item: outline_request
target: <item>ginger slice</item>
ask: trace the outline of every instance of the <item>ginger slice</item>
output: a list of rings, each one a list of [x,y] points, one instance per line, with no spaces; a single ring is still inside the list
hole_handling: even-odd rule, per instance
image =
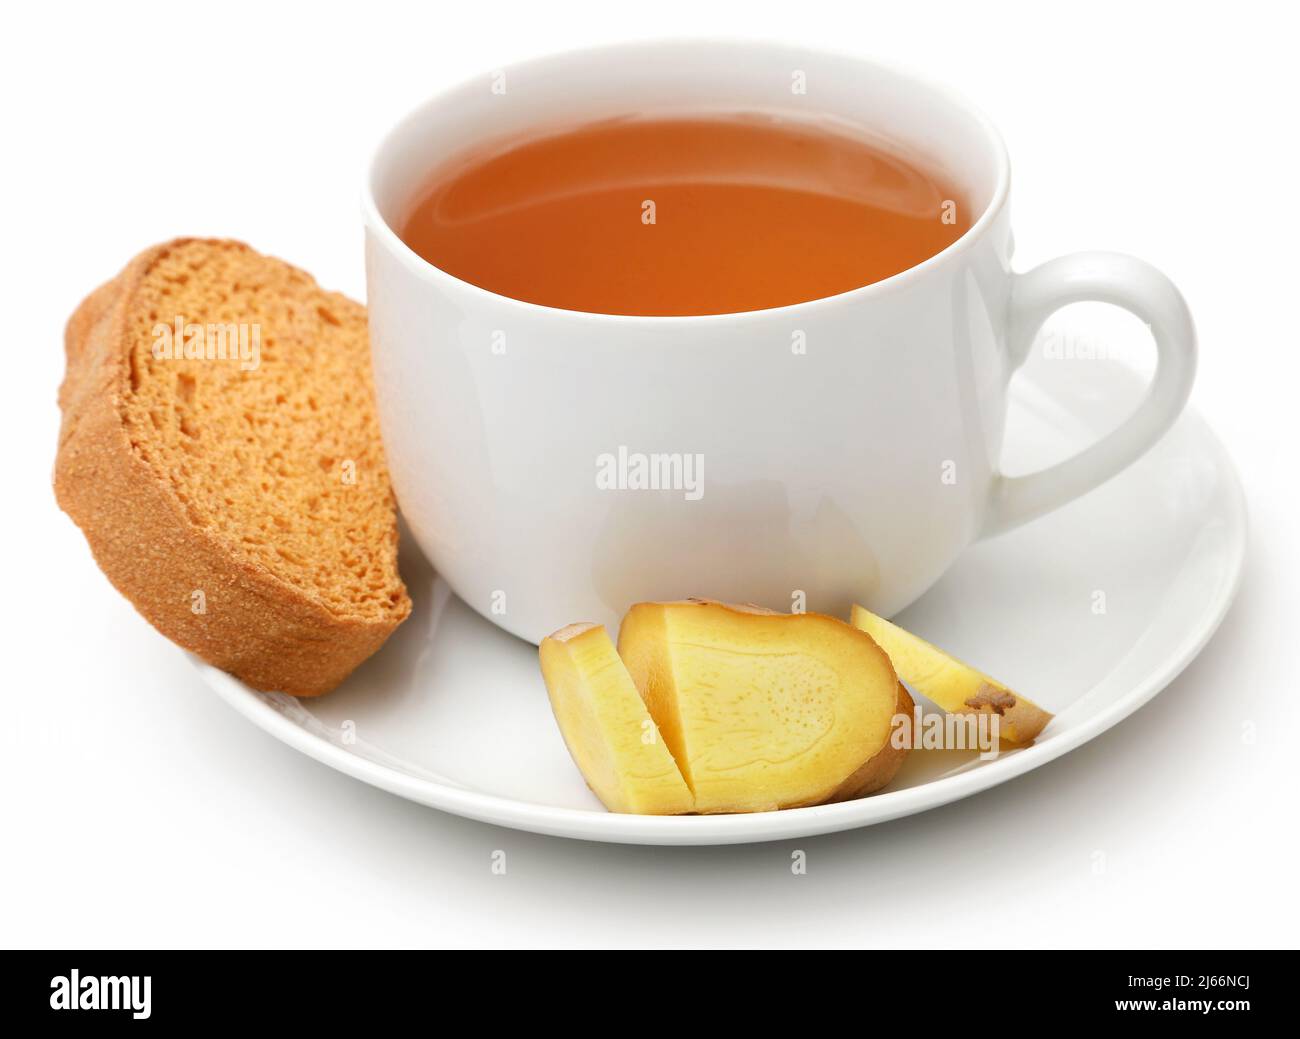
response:
[[[693,795],[699,813],[753,812],[816,804],[858,796],[881,787],[893,777],[907,752],[890,743],[894,715],[912,710],[910,700],[898,681],[888,657],[870,638],[838,619],[816,614],[779,614],[753,607],[691,600],[634,605],[624,618],[619,635],[618,651]]]
[[[1019,744],[1031,743],[1052,718],[1052,714],[989,676],[947,654],[933,645],[855,604],[852,610],[852,624],[872,637],[890,657],[900,677],[946,712],[968,714],[996,714],[999,718],[999,735],[1004,740]]]
[[[539,651],[542,672],[556,718],[567,747],[591,789],[610,811],[645,814],[680,814],[694,811],[693,797],[604,628],[587,622],[566,626],[542,641]]]

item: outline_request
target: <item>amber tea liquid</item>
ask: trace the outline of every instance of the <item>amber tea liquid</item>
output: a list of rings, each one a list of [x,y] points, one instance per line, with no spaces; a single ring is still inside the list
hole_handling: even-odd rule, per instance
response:
[[[699,315],[750,311],[819,299],[879,281],[921,263],[958,239],[972,223],[956,187],[920,164],[867,138],[825,126],[769,116],[737,114],[689,118],[627,117],[523,139],[483,154],[469,155],[434,173],[400,231],[403,240],[426,261],[463,280],[508,297],[557,308],[621,315]]]

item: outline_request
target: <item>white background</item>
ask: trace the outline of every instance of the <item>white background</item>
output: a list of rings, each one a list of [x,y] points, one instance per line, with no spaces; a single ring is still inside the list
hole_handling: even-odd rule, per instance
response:
[[[1283,25],[1285,5],[1106,4],[892,3],[446,3],[283,6],[265,1],[214,5],[5,5],[1,33],[4,382],[4,696],[0,722],[0,943],[43,946],[486,945],[1295,945],[1297,940],[1297,533],[1297,184],[1295,24]],[[49,483],[56,439],[63,322],[81,297],[147,245],[182,233],[234,236],[312,270],[324,285],[364,297],[358,190],[367,147],[393,118],[441,86],[540,52],[602,41],[668,35],[749,35],[851,50],[904,63],[965,89],[1003,129],[1012,155],[1018,267],[1083,247],[1130,251],[1162,267],[1182,287],[1198,320],[1203,358],[1192,404],[1210,419],[1240,467],[1253,519],[1248,567],[1239,600],[1206,652],[1158,698],[1120,726],[1057,762],[966,802],[867,830],[802,842],[810,872],[792,877],[789,844],[700,849],[606,847],[509,832],[420,808],[334,773],[257,731],[211,695],[181,655],[143,622],[97,571],[79,531],[55,507]],[[1240,719],[1258,723],[1258,743],[1240,752]],[[508,852],[507,876],[489,872],[493,850]],[[1107,872],[1093,875],[1095,850],[1106,852]]]

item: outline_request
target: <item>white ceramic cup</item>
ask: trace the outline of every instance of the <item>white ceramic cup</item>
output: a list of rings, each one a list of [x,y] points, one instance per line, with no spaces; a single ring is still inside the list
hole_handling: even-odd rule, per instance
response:
[[[1186,304],[1168,278],[1138,259],[1096,251],[1065,256],[1024,273],[1012,272],[1008,158],[996,129],[963,98],[902,72],[857,58],[747,42],[668,42],[619,46],[554,56],[486,74],[427,101],[386,136],[373,160],[364,199],[370,327],[383,435],[400,508],[420,546],[457,595],[493,622],[533,643],[570,621],[593,620],[612,627],[633,601],[699,596],[845,615],[853,599],[889,616],[922,594],[972,541],[1018,526],[1087,492],[1136,460],[1165,432],[1185,405],[1195,370],[1195,335]],[[754,312],[693,317],[612,316],[561,310],[513,300],[459,280],[419,258],[395,233],[436,166],[467,149],[606,116],[755,109],[859,126],[942,169],[979,216],[957,243],[902,274],[828,299]],[[1044,320],[1056,309],[1080,300],[1102,300],[1129,309],[1151,327],[1159,359],[1148,395],[1126,423],[1077,456],[1030,476],[1007,477],[998,472],[1008,384]]]

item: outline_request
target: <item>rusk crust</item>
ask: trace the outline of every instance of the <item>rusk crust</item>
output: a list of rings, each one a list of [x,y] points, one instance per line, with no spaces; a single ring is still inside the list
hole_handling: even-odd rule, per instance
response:
[[[383,617],[350,616],[326,604],[319,595],[239,553],[226,536],[194,524],[174,486],[134,445],[124,419],[124,405],[131,388],[131,334],[126,318],[134,295],[159,260],[180,247],[196,248],[194,240],[180,239],[141,252],[119,275],[92,293],[76,310],[66,328],[67,371],[58,399],[63,413],[54,477],[57,501],[82,530],[97,563],[117,589],[167,638],[256,688],[309,696],[329,691],[379,648],[410,611],[410,601],[393,568],[397,589],[391,607]],[[249,264],[271,262],[239,243],[213,242],[211,248],[247,250]],[[333,306],[360,306],[309,284]],[[396,547],[396,513],[393,505],[391,529],[383,533]],[[205,609],[194,611],[195,592],[202,592]]]

